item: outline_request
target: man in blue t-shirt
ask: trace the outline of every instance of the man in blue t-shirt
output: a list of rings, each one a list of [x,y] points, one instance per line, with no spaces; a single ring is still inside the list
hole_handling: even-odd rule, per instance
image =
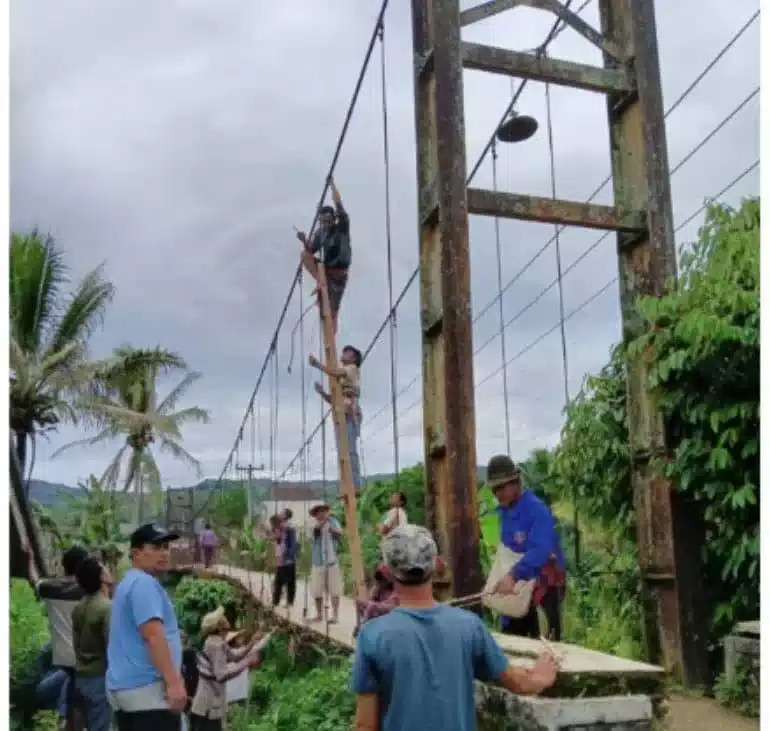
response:
[[[487,485],[497,498],[501,531],[500,542],[513,552],[523,555],[510,574],[497,584],[496,592],[503,594],[516,592],[516,582],[537,579],[529,610],[522,618],[502,617],[502,631],[507,634],[538,638],[541,632],[537,611],[538,606],[542,607],[548,626],[546,634],[552,640],[561,641],[561,607],[565,593],[566,581],[565,560],[561,547],[554,517],[546,503],[529,490],[523,488],[520,468],[505,454],[491,457],[487,469]]]
[[[432,592],[431,577],[435,569],[437,550],[430,533],[419,525],[396,526],[384,539],[382,548],[385,565],[394,583],[400,607],[363,625],[357,643],[352,676],[352,689],[357,694],[356,731],[476,731],[476,717],[473,680],[496,681],[516,694],[536,694],[554,684],[559,662],[548,653],[539,656],[531,669],[512,666],[478,616],[462,609],[435,603]]]
[[[180,632],[172,603],[156,576],[168,569],[169,543],[179,537],[153,524],[146,524],[137,529],[130,538],[132,567],[117,586],[113,600],[107,654],[107,687],[111,703],[116,712],[118,731],[180,731],[181,713],[187,705],[187,697],[181,673],[182,656]]]

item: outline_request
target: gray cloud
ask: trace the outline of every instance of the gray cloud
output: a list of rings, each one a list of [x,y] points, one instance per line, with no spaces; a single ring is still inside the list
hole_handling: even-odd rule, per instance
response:
[[[189,399],[211,410],[213,424],[188,429],[185,445],[200,458],[207,476],[218,475],[235,436],[297,262],[298,247],[290,226],[308,227],[376,13],[376,2],[254,4],[236,0],[149,5],[121,0],[96,5],[78,0],[59,6],[28,0],[11,3],[11,217],[16,231],[36,225],[58,237],[77,275],[104,260],[119,293],[93,348],[100,355],[118,344],[161,345],[178,350],[205,376]],[[335,175],[353,219],[354,271],[342,315],[341,338],[365,346],[387,311],[379,68],[373,62]],[[409,4],[393,3],[386,22],[393,198],[394,284],[398,293],[417,263],[416,200]],[[755,0],[702,0],[696,22],[689,2],[661,3],[657,8],[665,100],[669,105],[758,6]],[[610,172],[604,101],[600,96],[554,88],[553,101],[557,195],[581,200]],[[514,455],[555,442],[562,419],[563,395],[560,341],[556,331],[511,364],[508,371]],[[668,121],[669,157],[673,165],[759,83],[757,23]],[[759,156],[758,101],[754,101],[673,179],[675,218],[680,222]],[[613,287],[567,323],[570,389],[574,395],[586,373],[598,370],[619,335],[618,291]],[[500,150],[499,178],[502,189],[538,195],[551,195],[543,86],[530,84],[518,107],[541,120],[541,133],[524,145]],[[275,462],[280,472],[299,447],[302,408],[297,341],[293,374],[286,371],[299,305],[296,296],[279,342],[279,430]],[[471,72],[464,77],[469,169],[511,94],[507,79]],[[528,49],[543,41],[552,17],[524,8],[465,30],[469,40]],[[81,433],[66,427],[38,452],[37,476],[67,483],[103,469],[110,449],[80,450],[51,461],[52,450]],[[574,309],[618,272],[611,237],[569,273],[563,283],[567,311]],[[473,219],[471,226],[473,304],[477,313],[498,291],[492,220]],[[503,398],[499,373],[476,391],[479,461],[504,448]],[[554,232],[551,226],[504,221],[501,225],[504,282],[511,278]],[[397,316],[399,389],[420,373],[418,287],[413,286]],[[511,358],[559,321],[558,295],[555,287],[507,330],[507,353]],[[511,318],[556,277],[552,246],[504,296],[505,319]],[[389,402],[388,331],[365,364],[363,407],[370,418]],[[392,469],[389,407],[364,428],[364,459],[370,472]],[[420,404],[399,416],[401,462],[408,465],[422,458]],[[600,64],[598,52],[569,29],[553,43],[553,56]],[[565,268],[580,257],[601,233],[571,229],[560,239]],[[256,460],[268,462],[269,392],[260,392]],[[498,338],[477,355],[473,368],[478,382],[501,366]],[[164,479],[171,484],[187,484],[194,476],[163,455]],[[475,326],[477,347],[499,328],[495,306]],[[725,198],[732,202],[759,190],[756,170]],[[317,350],[318,322],[313,315],[305,321],[306,350]],[[309,451],[307,471],[318,475],[323,461],[317,441]],[[320,406],[310,393],[306,404],[308,432],[318,420]],[[420,378],[399,400],[402,412],[420,397]],[[474,184],[492,185],[488,159]],[[248,422],[240,459],[250,458],[251,430]],[[680,232],[681,242],[696,236],[698,220]],[[327,470],[334,475],[334,450],[328,451]],[[584,17],[596,24],[595,6]],[[609,188],[596,200],[610,202]]]

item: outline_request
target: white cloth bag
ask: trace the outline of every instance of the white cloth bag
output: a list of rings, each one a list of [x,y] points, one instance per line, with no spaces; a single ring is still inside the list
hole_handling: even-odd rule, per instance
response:
[[[482,602],[486,607],[499,614],[514,618],[520,618],[526,615],[530,608],[533,593],[537,579],[516,582],[518,594],[503,595],[499,594],[489,594],[503,577],[510,573],[514,567],[523,557],[523,553],[515,553],[500,542],[485,588]]]

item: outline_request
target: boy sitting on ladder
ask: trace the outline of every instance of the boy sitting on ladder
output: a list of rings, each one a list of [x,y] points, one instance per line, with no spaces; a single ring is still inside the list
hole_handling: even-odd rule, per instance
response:
[[[341,367],[333,371],[325,366],[313,355],[309,355],[309,362],[311,366],[319,369],[331,378],[340,378],[344,401],[351,470],[356,491],[360,491],[362,484],[360,461],[358,453],[358,441],[362,416],[359,402],[360,394],[360,369],[362,361],[362,353],[352,345],[346,345],[343,349],[341,357]],[[327,403],[331,404],[331,398],[320,383],[316,383],[315,388],[317,392]]]
[[[346,287],[352,256],[350,237],[350,219],[343,206],[341,197],[331,176],[329,183],[335,207],[323,206],[319,211],[319,227],[310,239],[303,231],[297,231],[297,236],[304,246],[301,256],[302,263],[315,281],[317,286],[316,291],[320,299],[320,286],[318,264],[320,260],[325,266],[326,281],[333,332],[336,339],[339,307]]]

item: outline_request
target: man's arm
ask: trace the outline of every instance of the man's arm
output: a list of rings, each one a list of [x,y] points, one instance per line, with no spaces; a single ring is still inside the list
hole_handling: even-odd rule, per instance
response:
[[[328,367],[321,362],[315,355],[311,354],[308,359],[310,366],[316,368],[330,377],[335,378],[343,378],[346,374],[344,368],[340,367],[333,369]]]
[[[520,695],[536,695],[551,687],[555,682],[558,669],[558,661],[549,654],[545,653],[540,655],[532,668],[520,668],[509,665],[499,680],[500,684],[513,693]]]
[[[179,685],[183,685],[178,671],[173,662],[171,652],[164,631],[163,622],[159,619],[152,619],[143,623],[139,628],[139,632],[147,646],[152,663],[163,678],[168,692]]]
[[[345,233],[349,233],[350,220],[348,214],[343,205],[341,196],[332,178],[329,182],[333,201],[335,205],[337,220],[337,225],[340,230]]]
[[[343,533],[342,529],[338,522],[333,517],[329,521],[329,526],[330,532],[333,536],[342,537]]]
[[[322,385],[316,382],[315,387],[316,392],[320,395],[325,402],[331,404],[331,399],[330,395],[324,390]]]
[[[151,661],[165,683],[169,705],[173,711],[183,711],[187,701],[187,694],[179,670],[174,663],[162,620],[164,613],[164,602],[156,583],[147,574],[134,583],[130,590],[130,599],[133,616],[139,633],[147,646]]]
[[[355,653],[351,676],[351,689],[357,696],[356,711],[354,725],[354,731],[379,731],[379,717],[378,696],[379,686],[374,659],[368,651],[367,631],[365,626],[359,635],[356,645]]]
[[[354,725],[354,731],[379,731],[379,719],[378,696],[372,692],[368,694],[361,694],[357,696],[356,711]]]
[[[511,574],[516,581],[525,581],[537,577],[546,563],[556,544],[556,535],[553,518],[546,507],[542,506],[535,518],[534,524],[528,536],[529,548],[512,570]]]

